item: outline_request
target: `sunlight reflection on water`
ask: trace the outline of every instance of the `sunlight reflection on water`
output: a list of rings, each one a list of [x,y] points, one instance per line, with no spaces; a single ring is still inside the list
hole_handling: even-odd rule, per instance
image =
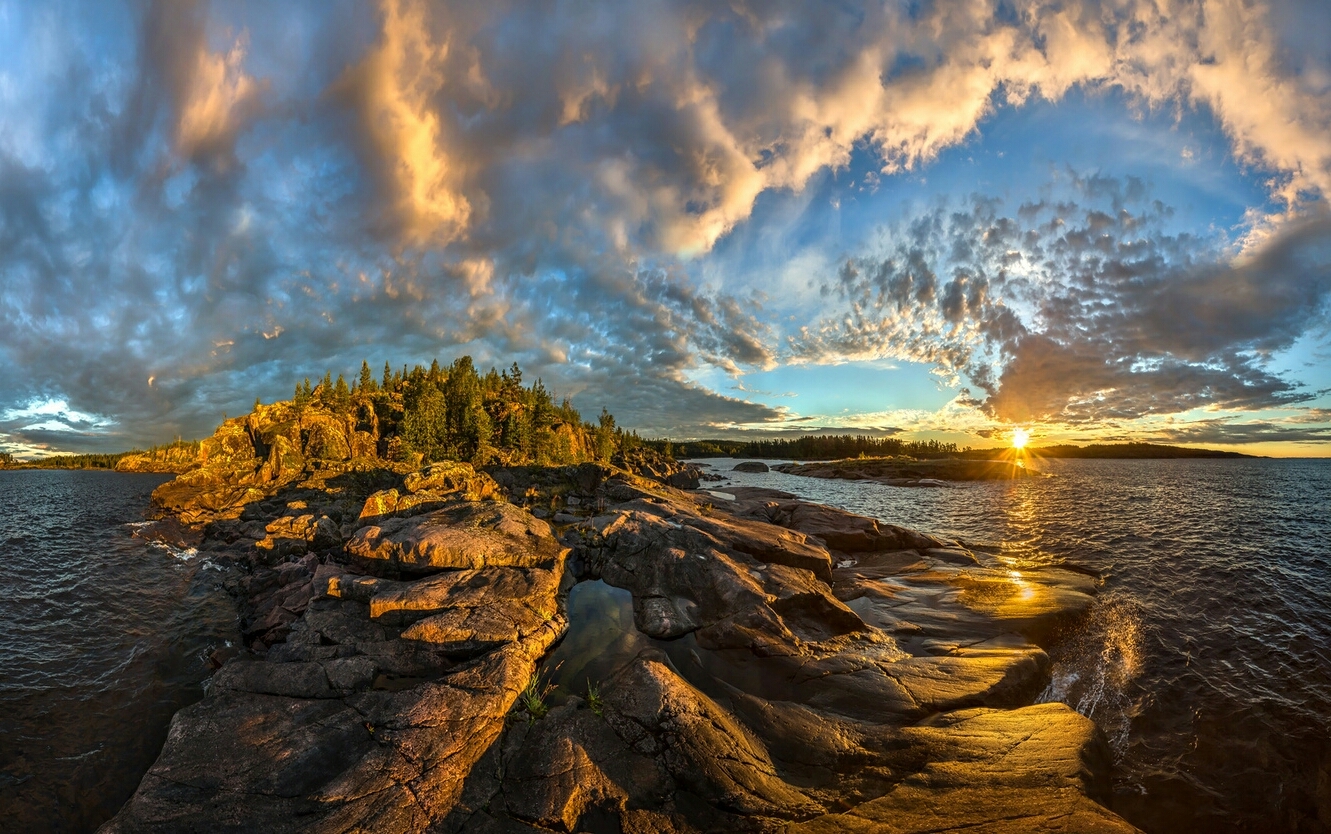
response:
[[[1088,619],[1050,648],[1056,671],[1044,698],[1063,701],[1098,721],[1117,755],[1115,809],[1146,830],[1295,831],[1331,826],[1331,615],[1331,460],[1036,460],[1033,465],[1053,477],[959,484],[949,489],[915,489],[769,473],[733,473],[734,459],[700,460],[725,478],[705,485],[720,492],[737,485],[770,487],[886,521],[975,544],[998,544],[1018,575],[1024,567],[1065,560],[1097,570],[1103,577],[1100,603]]]

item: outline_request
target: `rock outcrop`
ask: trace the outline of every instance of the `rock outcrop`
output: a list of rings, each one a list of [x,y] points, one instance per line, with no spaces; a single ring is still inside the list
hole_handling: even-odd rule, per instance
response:
[[[681,832],[1133,831],[1107,809],[1109,758],[1104,738],[1092,723],[1061,704],[1032,704],[1051,674],[1043,645],[1094,603],[1095,579],[1074,569],[1022,568],[931,536],[810,504],[771,490],[734,488],[734,501],[668,487],[674,474],[589,465],[476,472],[466,465],[440,465],[415,473],[328,467],[285,482],[226,485],[261,492],[235,515],[190,477],[167,491],[180,518],[208,518],[199,547],[234,564],[228,582],[240,600],[246,650],[220,667],[204,700],[178,713],[157,763],[105,832],[194,831]],[[600,681],[564,682],[569,691],[548,690],[559,671],[540,664],[567,629],[570,588],[597,579],[631,600],[631,653]],[[272,454],[247,457],[239,435],[212,451],[260,470]]]
[[[695,489],[699,488],[701,471],[696,465],[679,462],[646,448],[638,448],[616,454],[611,462],[615,467],[678,489]]]

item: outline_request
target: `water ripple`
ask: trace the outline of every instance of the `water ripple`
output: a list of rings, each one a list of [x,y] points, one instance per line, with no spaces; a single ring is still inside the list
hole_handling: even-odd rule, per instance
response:
[[[160,476],[86,472],[0,472],[0,505],[22,510],[0,515],[0,658],[0,818],[5,832],[83,832],[93,830],[123,804],[158,753],[172,713],[202,696],[208,649],[234,633],[234,608],[194,550],[136,538],[151,490],[165,478]]]

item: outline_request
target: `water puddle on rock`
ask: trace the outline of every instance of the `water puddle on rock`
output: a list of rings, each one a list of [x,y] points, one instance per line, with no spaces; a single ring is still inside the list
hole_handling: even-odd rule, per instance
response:
[[[600,686],[643,650],[654,644],[652,640],[637,630],[634,624],[632,598],[630,591],[608,585],[600,580],[580,582],[571,589],[567,601],[569,628],[564,638],[543,663],[544,673],[555,686],[548,699],[552,705],[562,704],[572,695],[585,696],[589,683],[593,686]]]

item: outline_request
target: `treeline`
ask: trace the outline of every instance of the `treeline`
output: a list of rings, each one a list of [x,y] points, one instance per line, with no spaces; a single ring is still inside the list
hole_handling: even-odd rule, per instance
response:
[[[526,385],[517,362],[504,372],[494,369],[479,374],[470,356],[462,356],[444,367],[436,360],[427,368],[420,365],[395,369],[386,363],[378,378],[366,362],[350,385],[340,374],[335,380],[328,373],[315,385],[307,378],[295,387],[293,402],[298,410],[313,405],[353,417],[358,425],[386,442],[388,455],[396,459],[419,453],[425,461],[461,460],[484,466],[488,463],[554,465],[592,460],[608,460],[616,453],[642,444],[637,434],[618,427],[613,416],[603,408],[595,423],[585,421],[567,398],[559,402],[540,379]]]
[[[955,456],[961,452],[957,445],[933,440],[917,441],[857,435],[810,435],[791,439],[744,441],[712,440],[690,441],[676,443],[665,439],[650,440],[644,442],[657,451],[680,459],[722,457],[802,460],[825,460],[858,457],[906,456],[916,458],[939,458]]]
[[[161,457],[173,454],[191,456],[197,455],[200,445],[200,441],[185,441],[178,438],[171,443],[151,446],[147,449],[134,449],[126,452],[108,453],[97,453],[53,456],[34,460],[19,460],[9,453],[0,453],[0,469],[45,469],[114,470],[122,459],[131,456],[142,456]]]
[[[53,456],[41,459],[26,461],[17,460],[9,453],[0,453],[0,468],[11,469],[97,469],[114,470],[117,462],[130,453],[114,453]]]

